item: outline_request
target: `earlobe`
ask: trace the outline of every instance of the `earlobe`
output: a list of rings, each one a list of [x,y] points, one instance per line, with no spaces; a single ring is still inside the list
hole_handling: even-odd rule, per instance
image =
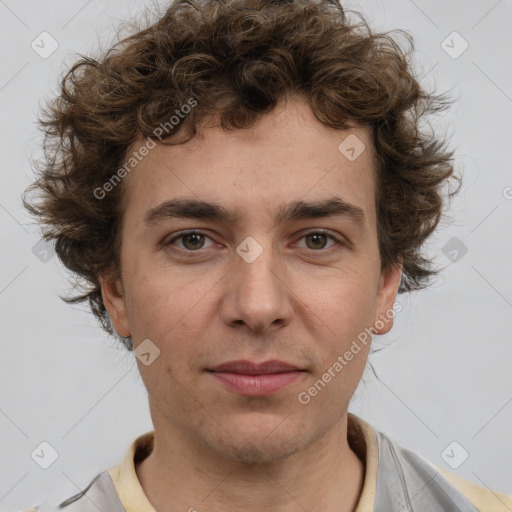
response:
[[[402,264],[396,264],[381,276],[378,301],[377,316],[374,323],[375,333],[379,335],[385,334],[390,331],[393,325],[393,320],[396,313],[393,307],[396,299],[402,276]]]
[[[117,333],[124,337],[129,337],[131,334],[128,320],[126,312],[125,298],[122,283],[120,279],[114,279],[112,275],[105,275],[107,274],[98,276],[98,278],[100,283],[103,302],[111,319],[113,326]]]

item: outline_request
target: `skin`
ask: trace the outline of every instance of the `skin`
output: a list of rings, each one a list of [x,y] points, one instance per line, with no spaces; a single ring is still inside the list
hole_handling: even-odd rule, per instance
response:
[[[105,305],[119,334],[132,336],[135,348],[147,338],[160,349],[160,354],[148,367],[136,360],[147,391],[155,433],[154,451],[136,469],[141,485],[157,512],[196,509],[200,511],[354,511],[364,481],[364,464],[350,448],[347,438],[347,414],[349,401],[364,373],[370,342],[306,405],[299,402],[298,393],[308,390],[366,328],[373,326],[392,309],[401,277],[401,266],[381,274],[376,225],[374,156],[368,130],[359,126],[343,132],[320,124],[306,104],[294,98],[260,119],[251,129],[227,132],[215,126],[204,127],[186,144],[171,146],[157,145],[125,179],[126,206],[122,221],[121,279],[102,274],[100,279]],[[223,387],[206,369],[237,358],[260,362],[275,358],[308,370],[288,387],[268,397],[244,397]],[[178,196],[217,202],[239,213],[239,222],[172,218],[150,228],[143,222],[147,210]],[[309,201],[327,199],[337,196],[363,210],[366,222],[361,226],[346,216],[294,220],[275,225],[274,216],[277,207],[298,200]],[[355,134],[367,149],[351,162],[337,148],[348,134]],[[250,264],[238,255],[235,248],[249,235],[257,241],[264,251]],[[176,239],[181,230],[198,229],[205,237]],[[310,237],[321,228],[339,240]],[[388,319],[377,334],[389,332],[394,321]]]

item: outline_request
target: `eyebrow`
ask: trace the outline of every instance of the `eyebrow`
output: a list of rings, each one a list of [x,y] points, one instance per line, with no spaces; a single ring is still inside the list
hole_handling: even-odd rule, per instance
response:
[[[185,218],[205,220],[212,220],[234,224],[240,219],[237,213],[217,203],[185,198],[177,198],[165,202],[147,211],[144,217],[144,223],[150,227],[154,226],[174,218]],[[365,214],[361,208],[345,201],[339,197],[333,197],[328,199],[308,202],[304,201],[296,201],[289,204],[280,206],[275,217],[275,223],[280,224],[295,220],[314,218],[336,217],[345,217],[361,227],[365,227]]]

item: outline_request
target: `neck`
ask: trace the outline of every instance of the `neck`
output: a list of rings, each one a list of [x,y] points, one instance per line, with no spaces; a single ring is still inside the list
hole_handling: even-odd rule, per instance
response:
[[[227,512],[243,510],[249,512],[272,510],[279,512],[289,512],[302,510],[330,512],[354,512],[364,482],[364,453],[354,453],[347,435],[347,414],[345,414],[326,434],[304,449],[285,459],[273,462],[249,464],[221,457],[177,428],[167,425],[165,430],[155,428],[154,445],[151,454],[136,466],[137,476],[147,497],[157,512],[170,512],[176,510],[199,511],[204,512],[221,510]]]

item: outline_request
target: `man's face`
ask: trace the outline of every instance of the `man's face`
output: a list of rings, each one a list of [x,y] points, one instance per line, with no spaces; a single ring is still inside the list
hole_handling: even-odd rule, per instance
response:
[[[132,335],[135,347],[148,338],[161,352],[149,366],[137,361],[147,390],[155,430],[175,430],[221,457],[247,461],[280,459],[304,449],[331,429],[343,417],[364,369],[370,343],[361,343],[361,334],[392,309],[400,276],[400,268],[381,276],[376,226],[375,181],[371,141],[362,127],[341,132],[319,123],[306,105],[295,101],[263,117],[253,128],[228,132],[210,127],[185,144],[172,146],[157,145],[126,178],[127,201],[122,227],[120,296],[102,279],[105,302],[119,334]],[[301,371],[288,376],[247,378],[211,372],[214,367],[237,359],[258,363],[275,359],[298,367]],[[191,207],[179,216],[169,215],[177,209],[160,207],[177,199],[215,204],[235,216],[229,220],[219,219],[206,207],[194,219]],[[333,215],[306,209],[303,215],[281,215],[295,202],[323,204],[332,199],[352,205]],[[342,152],[337,147],[351,133],[367,147],[354,161],[351,149]],[[308,390],[327,372],[331,375],[329,382],[309,394]],[[388,319],[380,332],[388,332],[393,322]],[[350,360],[342,356],[352,348]],[[343,357],[342,369],[334,364]],[[180,237],[193,229],[197,234]]]

